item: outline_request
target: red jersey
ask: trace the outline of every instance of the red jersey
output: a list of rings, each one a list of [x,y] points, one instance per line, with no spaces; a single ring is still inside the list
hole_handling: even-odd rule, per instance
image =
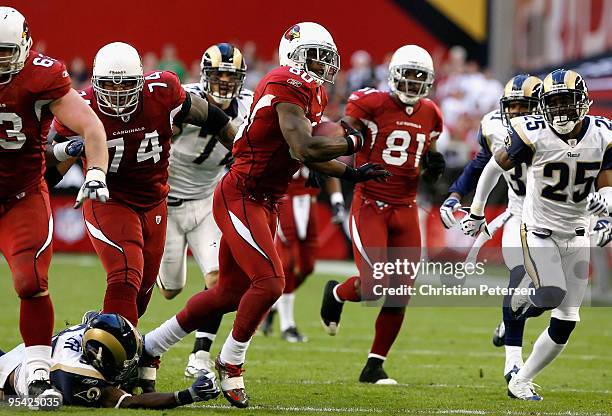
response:
[[[169,187],[167,183],[169,158],[173,119],[180,110],[186,98],[186,93],[183,89],[178,78],[174,73],[166,71],[146,73],[143,91],[138,104],[139,108],[125,119],[106,115],[99,110],[94,92],[91,86],[80,93],[103,123],[107,137],[107,145],[109,149],[109,164],[106,178],[111,199],[120,201],[137,208],[146,209],[156,205],[167,197]],[[76,135],[55,119],[54,126],[59,134],[67,137]]]
[[[306,182],[309,176],[310,171],[308,167],[302,166],[292,177],[287,189],[287,195],[291,196],[302,195],[307,195],[316,196],[320,193],[318,188],[306,187]]]
[[[300,106],[313,124],[319,123],[327,103],[327,97],[325,89],[317,84],[312,77],[299,69],[287,67],[278,67],[267,74],[259,83],[256,89],[249,119],[240,133],[239,138],[234,144],[233,151],[235,161],[230,170],[237,178],[239,187],[252,194],[266,196],[277,199],[284,195],[293,174],[300,168],[301,164],[298,160],[292,158],[289,152],[289,146],[283,137],[275,107],[279,103],[290,103]]]
[[[394,204],[407,204],[414,203],[417,189],[421,158],[428,150],[431,143],[442,131],[442,118],[440,110],[434,102],[428,99],[420,99],[414,107],[409,107],[395,101],[390,93],[371,89],[363,89],[353,93],[349,98],[345,112],[346,115],[362,121],[367,126],[367,132],[362,150],[356,154],[356,167],[368,162],[380,163],[393,175],[384,182],[369,181],[357,184],[357,191],[366,197]]]
[[[69,76],[64,65],[60,62],[31,50],[22,70],[12,76],[11,81],[0,85],[0,199],[7,198],[18,194],[27,189],[39,184],[42,180],[45,169],[44,146],[46,142],[46,136],[53,116],[48,107],[49,102],[64,96],[70,91],[71,85]]]

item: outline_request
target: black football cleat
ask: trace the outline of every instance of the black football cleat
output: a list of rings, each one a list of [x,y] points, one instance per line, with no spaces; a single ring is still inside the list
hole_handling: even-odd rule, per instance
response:
[[[303,343],[308,341],[308,338],[302,334],[298,331],[297,327],[291,327],[282,332],[281,337],[286,341],[290,343]]]
[[[263,321],[261,325],[261,330],[264,336],[268,336],[273,333],[273,328],[274,318],[276,314],[276,310],[271,309],[266,316]]]
[[[243,371],[242,364],[239,365],[225,364],[221,362],[220,357],[217,357],[215,364],[222,390],[224,396],[231,405],[240,408],[244,408],[248,407],[248,396],[245,390],[244,381],[242,375]]]
[[[62,393],[52,386],[49,380],[41,379],[31,381],[28,387],[28,394],[29,398],[39,399],[39,403],[35,400],[28,406],[30,410],[56,410],[60,408],[63,402],[63,398]]]
[[[389,377],[388,376],[381,365],[372,365],[368,363],[363,369],[358,380],[363,383],[368,383],[382,385],[393,385],[397,384],[397,381]]]
[[[340,319],[344,303],[337,301],[333,293],[334,288],[338,285],[338,282],[334,280],[327,281],[324,291],[320,313],[322,323],[325,330],[329,335],[334,336],[338,333]]]
[[[499,347],[504,346],[505,344],[505,326],[503,321],[501,321],[499,325],[495,328],[494,333],[492,339],[494,346]]]

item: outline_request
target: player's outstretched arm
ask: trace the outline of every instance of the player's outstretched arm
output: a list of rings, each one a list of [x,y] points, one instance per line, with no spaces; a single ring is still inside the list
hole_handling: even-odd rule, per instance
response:
[[[335,137],[312,136],[312,125],[310,120],[306,116],[303,109],[299,105],[282,102],[276,105],[276,110],[278,115],[280,128],[285,139],[289,145],[291,154],[294,158],[303,162],[320,162],[329,161],[341,155],[349,155],[358,152],[363,144],[363,139],[360,133],[348,124],[344,122],[345,132],[345,136]],[[330,176],[337,176],[332,174],[330,172]]]
[[[190,108],[183,118],[179,122],[192,124],[201,127],[206,127],[209,132],[219,137],[221,142],[228,150],[232,150],[233,141],[237,131],[236,126],[231,121],[230,117],[225,114],[222,110],[214,105],[209,105],[208,101],[193,93],[189,93]]]
[[[177,391],[173,393],[162,393],[160,392],[148,393],[133,396],[113,386],[106,387],[103,392],[100,402],[101,407],[112,408],[112,407],[121,408],[162,409],[167,409],[194,403],[194,402],[205,401],[216,398],[220,393],[220,391],[216,384],[214,373],[208,373],[195,380],[191,387],[181,391]]]
[[[311,169],[316,170],[326,175],[346,180],[355,183],[371,180],[376,180],[381,181],[390,176],[391,175],[382,165],[374,163],[367,163],[356,169],[336,160],[332,160],[325,162],[311,162],[305,164]]]

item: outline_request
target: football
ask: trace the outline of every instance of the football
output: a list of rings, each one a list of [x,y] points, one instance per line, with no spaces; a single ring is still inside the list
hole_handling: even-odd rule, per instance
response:
[[[345,131],[340,123],[332,122],[322,122],[313,127],[312,135],[315,136],[338,137],[341,137],[345,135]]]

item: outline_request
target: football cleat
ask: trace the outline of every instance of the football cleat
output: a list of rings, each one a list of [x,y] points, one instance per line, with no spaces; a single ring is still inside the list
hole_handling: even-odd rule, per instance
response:
[[[274,318],[276,314],[276,310],[272,309],[271,309],[266,316],[263,321],[261,325],[261,330],[264,336],[269,336],[273,331],[273,326]]]
[[[333,291],[338,284],[338,282],[334,280],[327,281],[324,291],[320,313],[322,323],[324,328],[329,335],[334,336],[338,333],[341,314],[344,304],[336,300]]]
[[[239,365],[225,364],[221,362],[220,357],[217,357],[215,363],[215,367],[218,373],[222,391],[224,396],[233,407],[244,408],[248,407],[248,396],[245,390],[244,381],[242,375],[243,371],[242,364]]]
[[[503,321],[502,320],[496,328],[495,328],[492,340],[494,346],[499,347],[503,346],[505,343],[505,326]]]
[[[63,401],[62,393],[52,386],[48,378],[46,379],[39,379],[31,381],[28,386],[28,396],[31,398],[36,398],[41,399],[42,404],[38,404],[34,401],[28,406],[30,410],[56,410],[62,405]]]
[[[291,327],[282,332],[281,337],[286,341],[292,343],[300,343],[307,342],[308,338],[300,333],[296,327]]]
[[[378,365],[374,366],[366,364],[361,373],[359,379],[360,382],[364,383],[368,383],[382,385],[396,385],[397,381],[393,379],[388,377],[388,376],[382,367],[382,365]]]
[[[203,375],[214,372],[214,364],[210,358],[210,353],[207,351],[200,350],[189,355],[188,363],[184,372],[185,377],[192,378],[197,378]]]
[[[539,386],[528,380],[520,378],[515,375],[510,380],[508,384],[508,397],[514,398],[522,400],[533,401],[540,401],[544,399],[535,392],[535,388]]]

